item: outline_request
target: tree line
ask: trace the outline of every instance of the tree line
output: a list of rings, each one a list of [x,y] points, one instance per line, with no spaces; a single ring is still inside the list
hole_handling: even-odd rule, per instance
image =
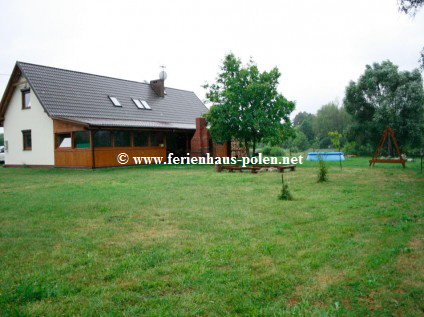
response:
[[[255,154],[257,145],[261,143],[272,145],[279,145],[289,149],[302,151],[311,148],[329,148],[332,144],[332,136],[337,135],[341,146],[347,154],[370,155],[376,147],[385,128],[389,127],[394,130],[399,144],[404,152],[411,155],[416,155],[424,149],[424,94],[422,77],[419,70],[402,71],[389,60],[365,66],[364,72],[357,81],[352,81],[347,85],[342,105],[337,102],[330,102],[324,105],[315,114],[299,112],[291,123],[290,115],[295,108],[295,102],[288,100],[277,91],[278,82],[281,75],[277,67],[268,72],[261,72],[252,59],[246,66],[233,54],[228,54],[224,59],[215,83],[205,85],[207,101],[213,105],[205,116],[209,126],[213,141],[220,143],[236,139],[245,146],[247,153]],[[399,10],[413,16],[424,4],[424,0],[398,0]],[[424,48],[421,53],[420,68],[424,70]]]
[[[310,148],[323,149],[331,147],[331,131],[341,134],[340,145],[348,154],[370,155],[376,147],[385,128],[389,127],[393,129],[403,152],[415,156],[424,146],[424,94],[422,77],[419,70],[402,71],[390,61],[366,65],[364,72],[357,81],[352,81],[347,85],[342,105],[337,100],[324,105],[315,113],[299,112],[291,122],[290,115],[295,108],[295,103],[288,100],[277,91],[278,81],[280,74],[277,68],[267,72],[260,72],[257,65],[251,60],[246,66],[232,54],[228,54],[225,58],[216,83],[204,87],[208,89],[207,97],[212,106],[210,110],[205,116],[210,126],[210,132],[215,142],[223,142],[234,139],[239,140],[246,148],[248,154],[251,148],[254,155],[258,143],[282,146],[293,151],[303,151]]]
[[[330,132],[337,132],[342,135],[341,142],[345,152],[352,154],[365,155],[370,155],[376,147],[385,128],[389,127],[394,130],[399,144],[404,152],[408,152],[412,155],[417,155],[424,146],[424,94],[422,77],[418,69],[411,71],[400,71],[396,65],[389,61],[367,65],[364,72],[357,81],[351,81],[346,88],[344,100],[341,106],[333,102],[323,106],[319,109],[316,115],[304,112],[298,113],[292,122],[296,133],[296,138],[286,142],[286,146],[296,146],[300,151],[309,148],[327,148],[331,146]]]

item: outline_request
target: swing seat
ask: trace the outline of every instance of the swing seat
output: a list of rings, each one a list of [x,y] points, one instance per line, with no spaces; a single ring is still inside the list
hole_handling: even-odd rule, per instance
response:
[[[381,159],[371,159],[373,160],[369,160],[370,166],[373,164],[378,163],[398,163],[402,164],[403,167],[405,167],[405,163],[406,161],[402,159],[393,160]]]

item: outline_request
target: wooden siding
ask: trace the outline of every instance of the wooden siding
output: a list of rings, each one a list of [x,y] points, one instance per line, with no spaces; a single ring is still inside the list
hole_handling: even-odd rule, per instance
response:
[[[148,146],[150,147],[95,147],[94,154],[91,147],[86,149],[66,148],[55,148],[55,166],[60,167],[92,168],[93,167],[109,167],[128,166],[135,165],[133,157],[159,157],[166,158],[166,146],[164,147]],[[88,129],[82,125],[75,124],[71,122],[67,122],[56,120],[54,120],[54,133],[70,133],[78,131],[85,131]],[[116,157],[121,153],[125,153],[129,155],[129,160],[127,164],[119,164]],[[90,132],[90,145],[93,144],[92,139],[91,140],[92,135]],[[93,164],[93,155],[94,157],[95,164]],[[148,130],[152,132],[158,132],[153,130]],[[108,129],[111,130],[121,130],[119,129]]]
[[[166,158],[166,148],[154,147],[113,147],[109,148],[95,148],[95,167],[107,167],[130,166],[135,165],[133,157],[162,157],[164,162]],[[60,167],[71,167],[92,168],[92,149],[57,149],[55,152],[55,166]],[[127,164],[119,164],[116,157],[121,153],[125,153],[129,156],[129,160]]]
[[[57,120],[53,120],[54,133],[65,133],[70,132],[81,131],[88,130],[84,128],[84,125],[79,125],[74,123],[61,121]]]
[[[95,148],[95,167],[107,167],[128,166],[135,165],[134,162],[133,157],[162,157],[164,161],[166,158],[166,147],[115,147],[111,148]],[[121,153],[125,153],[129,156],[129,160],[127,164],[119,164],[117,160],[117,156]]]
[[[92,153],[91,149],[55,149],[55,166],[60,167],[75,167],[92,168]]]

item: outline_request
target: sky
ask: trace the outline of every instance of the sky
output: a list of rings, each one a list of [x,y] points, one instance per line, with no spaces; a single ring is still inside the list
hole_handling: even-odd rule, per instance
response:
[[[413,18],[398,11],[397,0],[319,0],[235,1],[225,0],[203,1],[199,0],[159,1],[108,1],[72,0],[40,1],[0,0],[0,93],[3,93],[16,60],[137,81],[157,79],[161,65],[165,65],[168,76],[165,86],[194,91],[200,99],[205,100],[205,91],[201,86],[206,82],[212,83],[215,79],[224,56],[232,52],[246,64],[252,57],[261,70],[269,70],[277,66],[281,73],[279,91],[287,98],[296,102],[296,112],[305,111],[314,113],[323,105],[332,101],[343,101],[345,88],[351,80],[357,80],[367,65],[389,59],[403,70],[411,70],[418,67],[419,54],[424,45],[424,8]]]

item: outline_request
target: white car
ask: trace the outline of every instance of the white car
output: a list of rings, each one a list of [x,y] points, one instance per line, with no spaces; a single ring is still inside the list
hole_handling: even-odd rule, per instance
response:
[[[4,146],[0,146],[0,163],[4,163],[5,161],[5,159]]]

